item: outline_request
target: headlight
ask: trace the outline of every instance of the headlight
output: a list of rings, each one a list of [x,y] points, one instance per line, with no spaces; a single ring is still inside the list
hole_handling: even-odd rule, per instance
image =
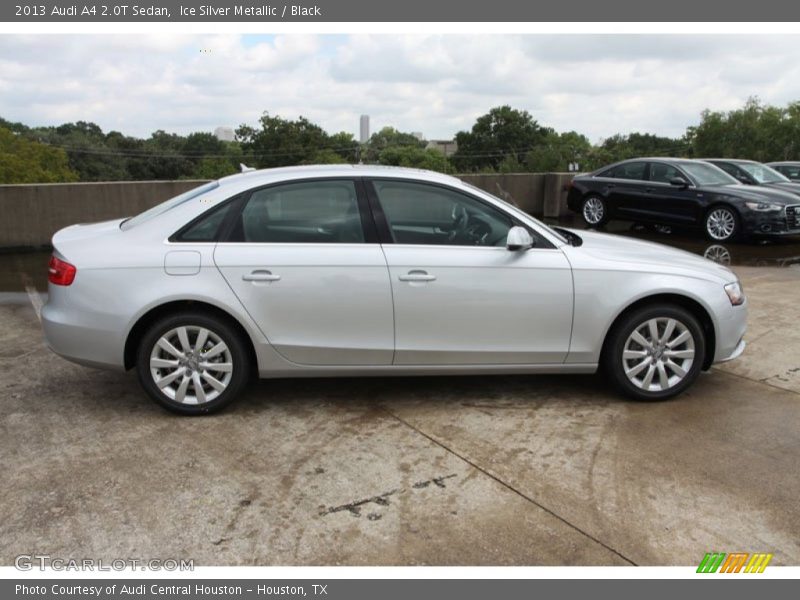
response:
[[[737,281],[732,283],[726,284],[724,287],[725,291],[728,296],[730,301],[733,306],[738,306],[744,303],[745,297],[741,284]]]
[[[745,206],[749,209],[760,212],[770,212],[779,211],[785,208],[781,205],[767,202],[753,202],[749,201],[745,202]]]

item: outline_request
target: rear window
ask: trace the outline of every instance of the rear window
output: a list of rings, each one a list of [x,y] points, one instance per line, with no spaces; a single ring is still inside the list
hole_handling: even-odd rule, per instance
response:
[[[218,181],[213,181],[192,189],[157,205],[133,217],[127,219],[120,224],[121,230],[127,230],[143,223],[176,207],[211,191],[219,187]]]

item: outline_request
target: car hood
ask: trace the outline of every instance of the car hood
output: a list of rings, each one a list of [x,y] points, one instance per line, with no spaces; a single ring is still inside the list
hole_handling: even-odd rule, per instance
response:
[[[784,191],[789,192],[795,195],[800,195],[800,183],[796,182],[775,182],[773,183],[763,184],[765,187]]]
[[[584,230],[570,230],[583,240],[583,245],[574,248],[598,266],[602,263],[604,268],[615,268],[620,270],[643,271],[653,273],[663,273],[680,274],[711,281],[729,282],[736,281],[737,277],[730,269],[698,255],[661,244],[634,239],[623,236]]]
[[[797,195],[789,191],[766,186],[756,186],[741,184],[737,185],[705,186],[698,190],[702,192],[707,192],[730,196],[738,199],[762,202],[767,201],[785,205],[796,203],[798,202]]]

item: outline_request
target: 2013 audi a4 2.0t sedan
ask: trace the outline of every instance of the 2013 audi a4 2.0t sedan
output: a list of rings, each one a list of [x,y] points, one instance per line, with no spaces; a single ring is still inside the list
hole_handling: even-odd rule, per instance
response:
[[[593,373],[601,366],[622,391],[639,400],[664,399],[684,391],[710,364],[735,358],[743,351],[747,304],[738,280],[729,269],[683,251],[604,234],[553,229],[492,195],[447,175],[408,169],[347,165],[324,167],[293,167],[243,173],[206,184],[131,218],[65,228],[54,235],[48,300],[41,313],[46,339],[54,352],[83,365],[121,370],[135,368],[146,392],[162,406],[185,415],[218,411],[238,395],[253,372],[265,378],[283,377],[519,373]]]

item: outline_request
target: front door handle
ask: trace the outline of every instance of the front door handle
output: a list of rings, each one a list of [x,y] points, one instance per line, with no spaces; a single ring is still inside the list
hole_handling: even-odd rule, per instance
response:
[[[248,274],[243,275],[242,278],[244,281],[257,282],[268,282],[277,281],[281,279],[280,275],[273,274],[271,271],[264,269],[258,269],[260,270],[255,270]]]
[[[408,274],[399,276],[399,281],[414,282],[427,282],[436,280],[436,276],[428,274],[425,270],[413,270],[408,272]]]

